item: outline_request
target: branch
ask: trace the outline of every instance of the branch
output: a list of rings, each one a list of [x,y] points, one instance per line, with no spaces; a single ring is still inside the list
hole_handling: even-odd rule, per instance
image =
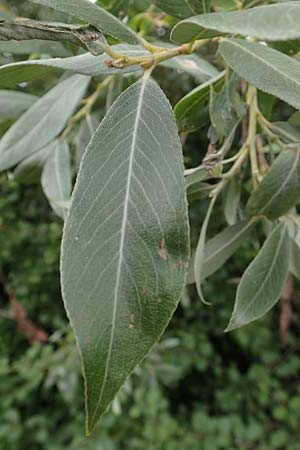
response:
[[[166,60],[177,56],[184,55],[188,55],[196,51],[202,46],[209,41],[206,39],[196,41],[184,44],[178,47],[173,48],[169,48],[157,47],[150,44],[147,41],[143,40],[142,41],[143,46],[153,54],[148,55],[134,56],[131,57],[115,51],[109,45],[105,44],[101,44],[103,51],[109,55],[114,61],[108,61],[107,64],[112,67],[119,68],[124,68],[129,66],[138,65],[145,69],[149,69]]]

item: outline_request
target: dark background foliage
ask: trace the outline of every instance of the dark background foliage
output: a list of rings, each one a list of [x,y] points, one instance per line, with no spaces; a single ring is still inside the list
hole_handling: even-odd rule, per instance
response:
[[[70,330],[61,299],[59,281],[59,250],[63,223],[51,211],[39,184],[27,186],[2,174],[0,181],[0,310],[0,450],[84,450],[252,450],[298,450],[300,434],[299,418],[300,398],[299,313],[300,309],[299,288],[295,281],[294,292],[261,321],[238,331],[227,334],[223,332],[231,313],[237,280],[257,250],[256,242],[252,239],[244,244],[241,251],[205,284],[205,292],[213,303],[209,308],[200,302],[193,287],[187,288],[183,299],[162,340],[125,384],[108,413],[91,438],[83,438],[84,412],[81,371],[74,339]],[[187,76],[161,69],[156,72],[156,77],[173,103],[194,84]],[[32,343],[16,319],[4,317],[9,307],[9,296],[17,300],[30,319],[33,332],[48,336],[46,343]],[[186,165],[194,166],[200,162],[207,149],[206,131],[201,130],[189,137],[185,146]],[[24,1],[10,0],[6,4],[21,16],[51,20],[60,18]],[[193,241],[197,239],[204,212],[202,201],[193,202],[190,214]],[[25,87],[27,92],[38,94],[46,91],[57,79],[53,76]],[[224,221],[221,209],[210,231],[218,230]],[[21,57],[1,52],[0,63],[8,62]],[[145,10],[145,1],[140,1],[131,14]],[[105,100],[101,98],[96,112],[100,118]],[[1,122],[1,134],[8,124]],[[293,317],[289,318],[289,305],[292,309]]]

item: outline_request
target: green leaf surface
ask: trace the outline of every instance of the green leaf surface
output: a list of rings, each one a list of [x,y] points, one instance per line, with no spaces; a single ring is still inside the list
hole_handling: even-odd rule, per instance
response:
[[[72,186],[72,180],[70,156],[69,145],[64,141],[56,140],[51,145],[51,153],[46,162],[43,169],[41,181],[44,192],[50,203],[52,208],[60,218],[65,219],[67,213],[67,209],[60,205],[69,201],[70,201]]]
[[[250,232],[254,226],[254,222],[250,220],[247,220],[228,227],[205,243],[201,280],[204,280],[221,268],[225,263],[238,249],[248,237]],[[195,276],[194,267],[190,265],[188,281],[191,284],[195,282]]]
[[[43,55],[58,57],[65,57],[70,56],[66,48],[62,43],[53,41],[43,40],[38,40],[16,41],[12,41],[0,41],[0,53],[10,53],[18,55],[42,54]]]
[[[201,1],[189,0],[151,0],[151,2],[157,6],[170,15],[175,17],[182,18],[193,16],[198,13],[202,12]]]
[[[289,236],[285,225],[279,224],[268,237],[256,258],[252,262],[244,274],[238,287],[236,300],[233,313],[229,324],[226,330],[227,332],[245,325],[260,318],[268,312],[277,302],[281,294],[289,269],[289,261],[290,253]]]
[[[220,47],[220,53],[227,63],[239,76],[263,91],[273,95],[283,100],[297,109],[300,109],[300,63],[294,59],[264,45],[236,39],[226,39],[221,42]]]
[[[192,76],[199,81],[206,81],[210,79],[219,75],[219,71],[211,64],[196,54],[192,54],[190,55],[186,55],[178,56],[162,62],[160,65],[165,67],[184,72]]]
[[[66,58],[56,58],[24,61],[10,64],[0,67],[0,87],[13,87],[17,84],[23,82],[28,82],[42,77],[54,71],[67,71],[84,75],[89,75],[94,76],[103,75],[126,74],[142,70],[139,66],[132,66],[122,69],[117,69],[109,66],[105,63],[111,59],[105,54],[98,56],[94,56],[88,53],[82,55]],[[136,46],[129,47],[128,45],[113,46],[114,50],[122,52],[127,55],[132,56],[144,55],[146,51],[140,47]]]
[[[296,242],[290,236],[290,254],[289,269],[292,274],[299,280],[300,280],[300,249]]]
[[[208,169],[202,165],[195,168],[186,170],[185,173],[186,188],[188,188],[194,184],[199,182],[202,181],[206,180],[211,177],[209,169]]]
[[[84,153],[95,132],[99,125],[99,120],[93,116],[89,115],[81,122],[79,132],[76,139],[76,167],[78,168],[82,159]]]
[[[193,40],[210,38],[226,34],[248,36],[267,41],[282,41],[300,38],[299,22],[300,20],[300,6],[299,2],[288,2],[283,5],[265,5],[245,10],[204,14],[192,17],[177,24],[172,31],[171,38],[174,42],[182,43],[186,43]]]
[[[33,105],[37,100],[36,96],[18,91],[8,90],[0,90],[0,120],[11,118],[16,118]]]
[[[232,178],[229,183],[225,194],[226,196],[224,204],[224,213],[226,220],[229,225],[234,225],[237,221],[238,210],[240,203],[240,186],[236,178]]]
[[[194,263],[195,282],[198,294],[203,303],[208,304],[205,299],[203,293],[202,288],[203,274],[205,253],[206,237],[208,226],[216,200],[216,197],[212,197],[204,220],[202,225],[198,242],[195,254]]]
[[[215,88],[221,87],[224,82],[224,71],[208,81],[200,85],[183,97],[175,106],[174,111],[179,129],[183,131],[194,131],[203,126],[203,123],[208,114],[206,106],[208,102],[210,93],[210,89],[213,84]]]
[[[238,86],[240,83],[240,79],[233,73],[226,81],[220,92],[216,92],[213,84],[211,87],[209,110],[211,123],[218,138],[219,143],[223,143],[224,139],[228,139],[236,128],[241,119],[244,114],[246,108],[244,106],[241,98],[238,92]],[[227,148],[231,148],[229,144]],[[234,136],[229,139],[232,140]]]
[[[59,83],[46,94],[42,97],[16,121],[2,138],[0,142],[0,170],[8,169],[34,153],[44,147],[60,133],[65,126],[67,121],[72,114],[86,91],[90,78],[80,75],[74,75]]]
[[[112,75],[117,74],[124,75],[142,70],[139,66],[131,66],[121,69],[111,67],[105,63],[112,59],[106,54],[101,55],[96,57],[88,53],[80,55],[67,58],[56,58],[24,61],[10,64],[0,67],[0,87],[13,87],[20,82],[28,82],[42,77],[54,71],[68,71],[75,73],[94,76],[103,75]],[[169,61],[162,62],[161,65],[173,69],[183,71],[202,81],[218,75],[218,71],[210,64],[196,55],[190,55],[188,56],[178,56]],[[140,56],[148,54],[147,50],[139,46],[132,46],[124,44],[112,46],[115,51],[120,52],[128,56]]]
[[[193,184],[187,188],[187,195],[189,205],[193,201],[207,197],[213,189],[214,185],[207,183],[202,182],[198,182]]]
[[[134,44],[139,42],[138,36],[122,22],[117,18],[104,9],[92,3],[88,0],[29,0],[32,2],[40,5],[49,7],[76,17],[87,23],[95,26],[103,31],[103,33],[108,34],[120,40]]]
[[[25,159],[17,166],[13,172],[13,178],[20,183],[27,185],[35,184],[40,182],[40,180],[43,168],[48,158],[50,153],[53,149],[53,143],[50,143],[49,145],[42,149]]]
[[[9,41],[13,40],[20,41],[38,39],[42,40],[65,41],[83,48],[95,55],[103,54],[103,50],[101,44],[106,44],[106,40],[100,31],[95,27],[88,25],[71,25],[60,23],[55,23],[39,22],[27,19],[26,20],[8,21],[0,21],[0,41]]]
[[[258,186],[253,192],[250,197],[246,207],[246,211],[249,216],[263,215],[272,220],[284,215],[300,201],[300,148],[297,144],[296,148],[292,148],[281,152],[272,165],[270,170]]]
[[[157,84],[145,77],[125,91],[115,102],[100,125],[83,158],[65,227],[62,248],[62,283],[64,300],[80,349],[84,370],[86,391],[87,433],[90,433],[127,377],[158,340],[166,327],[181,297],[185,283],[189,253],[189,232],[181,147],[172,111],[169,103]]]
[[[271,128],[273,132],[279,135],[283,138],[288,142],[292,142],[296,143],[300,142],[300,129],[289,122],[280,121],[278,122],[273,122]]]

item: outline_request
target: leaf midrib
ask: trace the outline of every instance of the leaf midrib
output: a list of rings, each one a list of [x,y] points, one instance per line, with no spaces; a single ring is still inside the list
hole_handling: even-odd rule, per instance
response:
[[[242,46],[243,45],[239,45],[237,41],[232,39],[230,41],[229,39],[224,41],[226,44],[226,42],[234,46],[238,47],[251,56],[255,59],[255,58],[262,62],[273,70],[294,83],[300,87],[300,82],[298,81],[279,69],[278,66],[274,66],[270,63],[257,54],[252,52],[248,49],[247,48]],[[285,99],[276,94],[277,96],[278,97],[285,101],[287,101]],[[273,51],[267,45],[266,49],[267,48],[271,51]],[[271,91],[264,89],[266,92],[271,93]],[[299,72],[300,70],[300,62],[299,64]],[[297,106],[293,105],[291,105],[295,107]],[[231,65],[230,62],[229,65]],[[257,44],[260,45],[262,44]],[[296,60],[291,60],[294,61]]]
[[[111,357],[115,331],[118,296],[122,267],[124,247],[127,224],[128,210],[129,200],[133,170],[133,165],[138,131],[144,95],[148,78],[144,77],[142,81],[136,114],[132,136],[132,142],[130,150],[128,173],[125,195],[123,213],[119,251],[119,256],[117,270],[115,290],[114,294],[113,309],[111,333],[110,338],[108,352],[106,360],[104,375],[101,391],[99,397],[91,422],[91,428],[92,428],[100,406],[106,383]]]
[[[245,225],[238,233],[234,235],[234,237],[227,241],[224,245],[224,246],[218,248],[216,251],[209,255],[207,259],[205,260],[204,258],[204,264],[207,264],[221,252],[228,247],[242,235],[249,227],[253,226],[253,221],[250,221],[245,224]]]
[[[43,123],[48,121],[49,114],[57,107],[57,103],[62,101],[62,96],[58,96],[60,97],[57,97],[56,101],[52,103],[51,107],[48,109],[47,114],[43,117],[41,121],[38,121],[30,131],[30,132],[25,135],[22,139],[16,142],[15,142],[1,151],[0,150],[0,155],[5,155],[12,152],[13,151],[9,149],[15,149],[13,148],[17,145],[19,148],[21,141],[22,143],[23,139],[28,138],[28,136],[32,136],[37,128],[41,126]],[[63,98],[66,94],[68,94],[69,91],[74,89],[74,87],[77,83],[83,81],[80,79],[74,80],[75,82],[76,83],[71,83],[66,89],[63,94]],[[36,102],[33,106],[36,107],[38,106]],[[47,142],[44,144],[47,145]],[[74,75],[74,77],[76,76],[78,75]],[[83,75],[79,75],[77,76],[81,76]],[[41,100],[43,99],[42,97]]]
[[[283,243],[283,240],[285,236],[286,231],[286,227],[284,225],[281,235],[276,251],[269,270],[267,275],[264,279],[264,280],[260,288],[252,299],[248,304],[241,314],[236,316],[235,321],[238,324],[242,317],[243,318],[249,309],[253,304],[258,296],[264,288],[270,277],[275,265],[277,262],[278,255]]]
[[[290,180],[294,172],[297,167],[299,159],[300,153],[300,152],[297,152],[297,156],[296,154],[295,160],[291,169],[288,175],[283,183],[280,187],[280,188],[271,198],[260,211],[259,214],[263,214],[270,205],[280,194],[284,189],[287,184]]]

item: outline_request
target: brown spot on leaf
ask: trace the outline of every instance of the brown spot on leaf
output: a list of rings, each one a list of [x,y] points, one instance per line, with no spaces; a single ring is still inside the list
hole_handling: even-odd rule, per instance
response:
[[[135,314],[133,313],[131,313],[130,317],[130,321],[133,323],[135,320]]]
[[[163,260],[167,260],[169,255],[168,256],[168,252],[165,239],[163,238],[160,243],[159,255]]]

